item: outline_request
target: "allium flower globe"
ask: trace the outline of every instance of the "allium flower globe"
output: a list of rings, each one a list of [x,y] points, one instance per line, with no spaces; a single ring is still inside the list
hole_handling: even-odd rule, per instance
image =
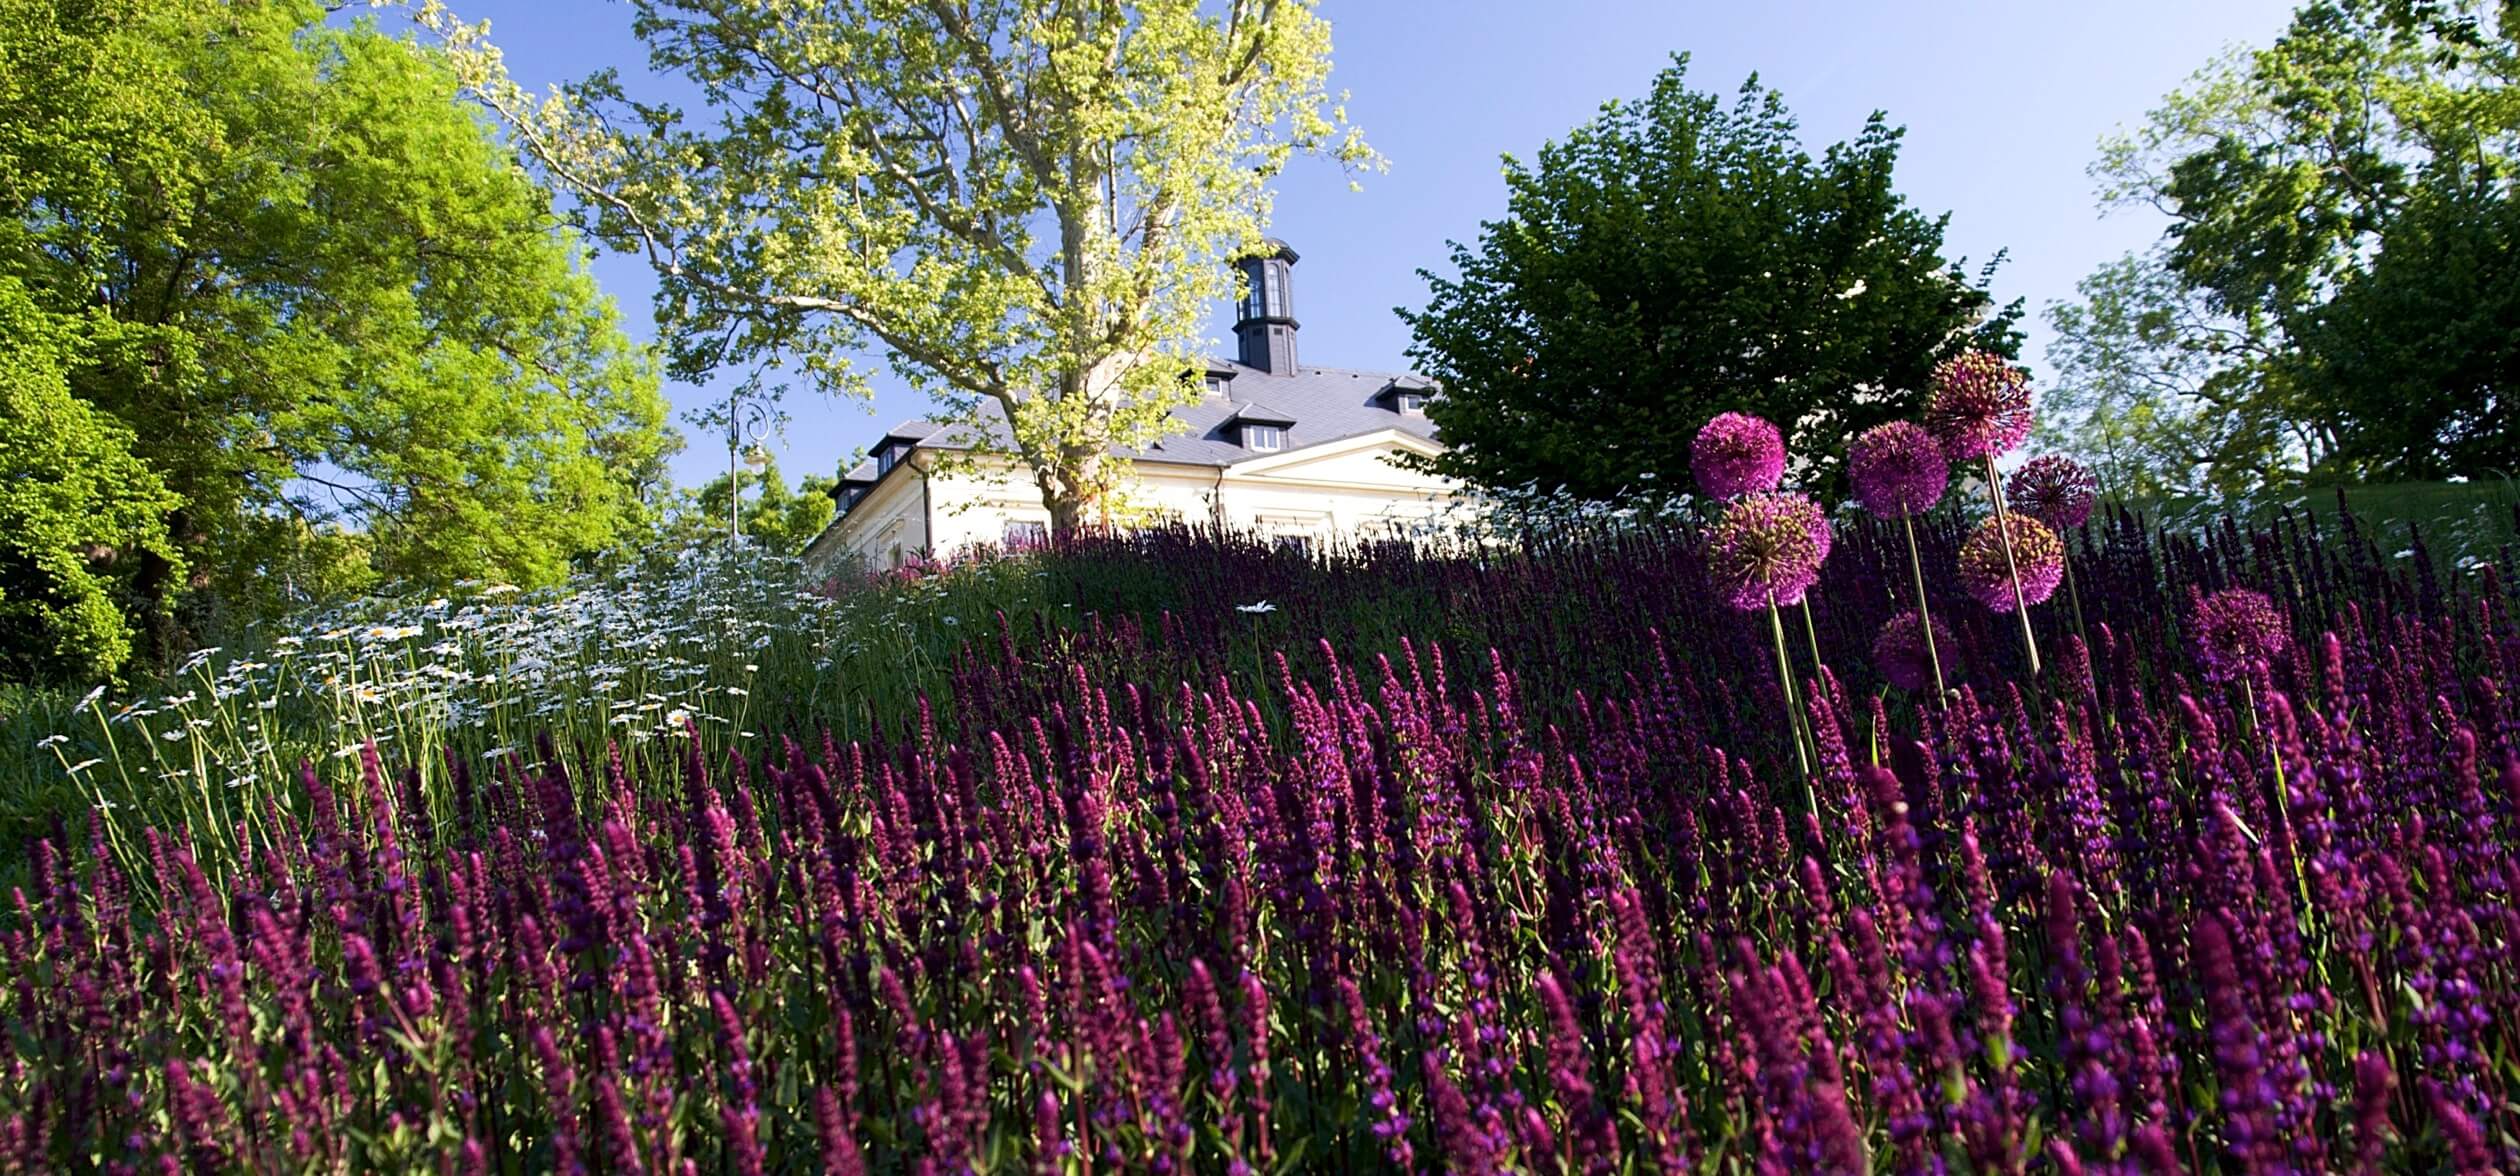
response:
[[[1936,440],[1923,428],[1911,422],[1894,421],[1871,428],[1856,438],[1849,449],[1849,472],[1858,502],[1873,514],[1894,518],[1915,514],[1931,508],[1942,496],[1949,482],[1949,460]]]
[[[2069,458],[2052,455],[2033,458],[2007,480],[2008,505],[2033,516],[2060,532],[2078,529],[2090,518],[2098,491],[2096,480],[2084,466]]]
[[[1765,492],[1748,495],[1730,505],[1709,534],[1705,563],[1712,582],[1734,608],[1746,611],[1798,602],[1818,578],[1818,570],[1825,553],[1817,536],[1827,531],[1827,520],[1814,502],[1799,494]]]
[[[1702,492],[1720,499],[1777,489],[1786,463],[1783,438],[1775,425],[1757,416],[1728,411],[1715,417],[1696,435],[1691,448],[1691,470]]]
[[[2229,588],[2198,599],[2192,609],[2192,629],[2198,660],[2208,681],[2221,682],[2242,678],[2255,669],[2260,669],[2287,648],[2291,636],[2284,618],[2266,594],[2246,588]]]
[[[1998,355],[1973,349],[1943,362],[1936,370],[1924,421],[1951,461],[1967,461],[1997,457],[2015,448],[2028,436],[2034,424],[2027,378]]]
[[[1926,642],[1927,627],[1913,608],[1898,614],[1882,625],[1871,650],[1876,667],[1887,681],[1901,689],[1912,692],[1931,688],[1934,683],[1934,660],[1938,654],[1946,681],[1959,677],[1960,664],[1956,658],[1956,641],[1947,626],[1937,617],[1931,623],[1933,646],[1929,649]]]
[[[2013,577],[2018,576],[2020,603],[2035,604],[2046,602],[2064,579],[2065,548],[2055,532],[2036,518],[2013,512],[2001,520],[2010,524],[2011,549],[2009,569],[2004,541],[2006,530],[1996,517],[1988,517],[1966,538],[1959,552],[1959,576],[1965,590],[1991,610],[2000,613],[2014,611],[2016,601]]]

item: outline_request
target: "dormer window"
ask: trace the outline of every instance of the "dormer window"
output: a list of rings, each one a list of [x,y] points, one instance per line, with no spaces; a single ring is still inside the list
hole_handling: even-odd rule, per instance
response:
[[[880,477],[902,461],[916,447],[912,442],[895,440],[888,443],[879,450],[877,457],[877,476]]]
[[[1418,391],[1402,391],[1394,394],[1393,401],[1395,409],[1405,415],[1424,415],[1427,398],[1425,393]]]
[[[1209,375],[1204,379],[1204,388],[1207,396],[1221,398],[1227,396],[1227,379],[1221,376]]]
[[[1252,424],[1243,426],[1242,433],[1244,447],[1257,452],[1273,452],[1283,450],[1285,442],[1285,432],[1282,426]]]

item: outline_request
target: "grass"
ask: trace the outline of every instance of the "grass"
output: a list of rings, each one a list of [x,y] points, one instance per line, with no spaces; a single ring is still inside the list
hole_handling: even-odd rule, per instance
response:
[[[2169,526],[2201,529],[2232,513],[2244,524],[2264,521],[2287,509],[2315,516],[2324,530],[2336,521],[2341,507],[2352,512],[2361,531],[2381,543],[2397,542],[2410,548],[2418,533],[2435,558],[2452,565],[2491,558],[2499,548],[2520,539],[2520,484],[2501,476],[2460,482],[2402,482],[2343,487],[2309,487],[2239,503],[2201,498],[2174,498],[2142,508]]]

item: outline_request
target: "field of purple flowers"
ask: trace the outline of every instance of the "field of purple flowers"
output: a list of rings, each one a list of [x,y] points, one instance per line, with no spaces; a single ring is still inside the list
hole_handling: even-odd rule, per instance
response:
[[[1819,540],[1787,509],[1448,553],[1394,546],[1307,558],[1236,538],[1175,533],[1080,542],[1031,557],[1084,620],[1007,619],[968,638],[935,698],[854,741],[800,729],[768,755],[627,756],[586,734],[486,764],[389,765],[372,753],[309,767],[303,793],[230,836],[92,825],[42,845],[0,941],[0,1156],[22,1170],[883,1171],[2490,1171],[2520,1168],[2520,702],[2511,558],[2450,575],[2345,523],[2167,535],[2115,510],[1992,551],[1985,524],[1879,493]],[[2014,525],[2054,506],[2016,477]],[[2034,598],[2042,541],[2072,557]]]

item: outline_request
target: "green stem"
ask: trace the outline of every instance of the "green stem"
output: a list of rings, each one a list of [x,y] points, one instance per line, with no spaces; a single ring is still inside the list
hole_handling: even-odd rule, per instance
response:
[[[1814,666],[1814,681],[1821,681],[1824,677],[1824,666],[1816,636],[1816,630],[1807,594],[1799,604],[1807,639]]]
[[[1775,652],[1789,720],[1789,735],[1793,741],[1807,799],[1815,816],[1818,810],[1810,784],[1811,765],[1801,732],[1800,711],[1797,689],[1787,653],[1780,612],[1771,592],[1768,602]]]
[[[2301,901],[2301,917],[2306,933],[2314,911],[2302,861],[2297,831],[2290,818],[2287,775],[2281,747],[2263,731],[2254,696],[2254,681],[2244,677],[2242,681],[2245,699],[2249,714],[2250,734],[2267,747],[2274,767],[2275,790],[2278,818],[2284,825],[2287,845],[2291,850],[2292,866]]]
[[[2087,647],[2089,641],[2072,569],[2070,549],[2063,564],[2065,579],[2073,609],[2077,636],[2081,638]]]
[[[1988,453],[1985,458],[1987,485],[1998,525],[1999,536],[2006,563],[2008,578],[2021,628],[2031,673],[2035,677],[2042,673],[2042,665],[2036,646],[2025,598],[2022,591],[2010,537],[2009,518],[1993,453]]]
[[[1910,553],[1920,626],[1927,649],[1934,676],[1936,702],[1938,707],[1947,705],[1946,694],[1947,690],[1935,640],[1917,543],[1914,531],[1912,514],[1902,514],[1902,520]]]

